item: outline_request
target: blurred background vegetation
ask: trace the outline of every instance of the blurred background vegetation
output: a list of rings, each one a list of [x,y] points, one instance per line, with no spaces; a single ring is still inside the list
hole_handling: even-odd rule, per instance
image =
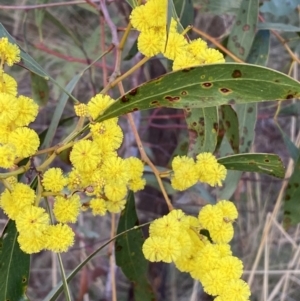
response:
[[[244,173],[234,182],[227,182],[223,190],[211,189],[199,184],[182,193],[176,193],[167,185],[168,191],[176,208],[181,208],[189,214],[197,214],[200,207],[225,195],[237,204],[240,216],[235,226],[235,238],[232,244],[234,254],[243,260],[245,267],[244,279],[251,281],[252,294],[251,301],[299,300],[299,226],[292,226],[287,229],[282,228],[283,213],[280,208],[286,181],[257,174]],[[17,42],[63,87],[112,44],[111,33],[102,14],[88,1],[0,0],[0,21]],[[255,51],[268,67],[278,70],[298,79],[299,65],[297,60],[300,48],[300,0],[272,0],[261,1],[258,28],[262,34]],[[273,118],[279,105],[277,101],[259,104],[255,125],[255,137],[250,150],[256,152],[269,152],[279,154],[287,168],[286,178],[291,174],[293,166],[291,151],[299,146],[299,104],[294,100],[282,102],[277,119]],[[186,150],[188,132],[183,112],[179,110],[161,108],[135,113],[134,117],[148,155],[157,166],[167,167],[173,155]],[[184,26],[190,24],[208,35],[208,42],[212,47],[216,41],[227,47],[228,37],[234,28],[242,0],[179,0],[174,2]],[[84,268],[69,285],[75,301],[94,301],[111,300],[110,258],[111,248],[103,251]],[[212,300],[187,274],[179,273],[172,264],[150,264],[149,279],[159,300]],[[85,212],[74,227],[76,234],[76,243],[67,254],[63,254],[66,272],[70,271],[88,255],[108,239],[110,234],[110,217],[94,217]],[[55,85],[41,80],[25,69],[15,66],[9,71],[19,82],[19,94],[32,95],[40,105],[40,114],[33,127],[40,133],[47,129],[62,91]],[[30,282],[27,296],[34,301],[42,300],[60,279],[56,258],[48,251],[32,256]],[[85,103],[103,88],[104,83],[114,71],[115,54],[115,50],[96,63],[83,75],[73,91],[74,97]],[[147,188],[136,197],[140,222],[150,221],[166,213],[167,208],[151,173],[146,173]],[[126,91],[150,79],[170,71],[170,63],[158,56],[152,59],[124,82]],[[128,23],[131,6],[124,0],[107,0],[106,5],[111,18],[118,29],[120,37]],[[135,64],[143,57],[135,50],[137,33],[132,30],[123,53],[122,73]],[[126,117],[121,117],[120,122],[125,132],[125,140],[120,151],[121,156],[139,156],[133,136],[128,128]],[[75,124],[73,108],[70,101],[62,112],[64,123],[59,127],[55,138],[56,142],[71,131]],[[117,267],[116,273],[118,300],[133,300],[133,286]],[[68,155],[66,152],[55,164],[67,169]],[[6,220],[1,212],[0,229],[4,227]],[[200,36],[191,30],[189,35],[192,39]],[[110,96],[119,97],[117,89],[113,89]],[[180,9],[186,7],[181,16]],[[262,45],[265,52],[260,54]],[[44,4],[46,8],[36,8]]]

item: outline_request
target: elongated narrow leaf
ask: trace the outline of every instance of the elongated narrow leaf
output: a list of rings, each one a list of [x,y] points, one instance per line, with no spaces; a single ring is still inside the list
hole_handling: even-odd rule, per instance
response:
[[[225,134],[230,144],[232,149],[235,153],[239,153],[239,141],[240,143],[239,136],[239,125],[237,115],[233,108],[229,105],[224,105],[220,107],[221,114],[221,118],[225,132]]]
[[[242,2],[238,13],[236,17],[234,25],[228,40],[227,49],[244,61],[246,61],[252,45],[255,36],[256,30],[256,26],[258,18],[258,14],[259,2],[258,0],[242,0]],[[226,61],[233,61],[229,56]]]
[[[195,108],[191,110],[185,110],[185,116],[188,127],[189,135],[189,150],[188,155],[192,157],[196,157],[199,153],[204,152],[214,152],[217,143],[218,125],[218,112],[217,107],[211,107],[207,108]]]
[[[268,60],[270,49],[270,31],[268,30],[261,30],[256,33],[252,46],[250,53],[248,56],[247,61],[248,63],[262,66],[266,66]]]
[[[181,24],[185,28],[188,26],[193,24],[194,20],[194,15],[193,0],[173,0],[174,5]]]
[[[134,300],[139,301],[153,301],[155,298],[146,276],[148,271],[148,263],[142,252],[142,246],[144,239],[142,230],[128,232],[116,240],[115,248],[116,262],[128,279],[134,283]],[[136,214],[134,195],[132,191],[128,195],[125,209],[122,211],[117,232],[120,233],[136,226],[139,224],[138,218]]]
[[[241,3],[242,0],[228,0],[224,1],[220,0],[194,0],[194,3],[200,7],[200,11],[202,12],[219,15],[220,14],[226,14],[224,13],[232,14],[236,14],[238,11],[240,7]]]
[[[300,151],[296,145],[292,142],[290,138],[283,130],[277,122],[276,124],[281,134],[286,147],[289,153],[289,154],[294,161],[295,162],[297,162],[300,152]]]
[[[48,81],[43,77],[41,77],[35,74],[36,73],[31,73],[31,85],[32,97],[36,103],[40,106],[43,106],[47,104],[49,97],[49,92]]]
[[[261,30],[275,30],[289,32],[300,32],[300,27],[288,24],[280,23],[273,23],[265,22],[263,23],[258,23],[257,28]]]
[[[7,301],[23,301],[28,300],[25,294],[28,283],[29,273],[30,259],[30,255],[26,254],[20,249],[17,239],[18,234],[15,225],[15,221],[9,220],[4,230],[0,239],[0,300]]]
[[[296,98],[300,96],[300,83],[282,73],[263,67],[253,65],[245,64],[225,63],[227,64],[215,64],[199,66],[170,73],[150,81],[140,86],[133,89],[124,95],[108,108],[103,115],[99,117],[99,121],[118,116],[134,111],[160,107],[189,108],[200,108],[217,106],[225,104],[244,103],[250,103],[271,100]]]
[[[127,3],[133,8],[135,8],[136,7],[138,2],[136,1],[138,0],[126,0]]]
[[[284,219],[283,223],[286,229],[287,228],[291,225],[294,225],[300,222],[300,201],[299,203],[300,197],[300,156],[299,156],[297,161],[295,164],[294,172],[293,173],[289,180],[285,194],[284,200],[284,204],[283,208],[284,212]]]
[[[283,178],[285,172],[283,164],[279,156],[273,154],[261,153],[254,154],[239,154],[233,155],[218,159],[218,162],[226,167],[226,169],[244,171],[265,173],[266,174],[274,176],[274,177]]]

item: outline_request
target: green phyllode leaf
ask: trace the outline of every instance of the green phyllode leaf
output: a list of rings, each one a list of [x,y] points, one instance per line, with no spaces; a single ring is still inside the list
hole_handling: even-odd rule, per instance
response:
[[[31,85],[32,97],[36,103],[40,106],[43,106],[47,104],[49,97],[49,90],[48,81],[43,77],[41,77],[31,72]]]
[[[183,111],[185,111],[185,116],[188,128],[189,136],[189,147],[188,156],[192,157],[196,157],[199,153],[204,152],[214,152],[217,143],[218,125],[218,112],[217,107],[210,107],[208,108],[195,108],[191,110],[187,109]]]
[[[252,45],[255,36],[258,17],[259,0],[243,0],[235,20],[234,26],[230,34],[228,41],[227,47],[233,54],[237,56],[244,61],[246,61]],[[227,61],[232,61],[232,57],[227,57]]]
[[[155,298],[150,285],[146,277],[148,269],[148,262],[145,258],[142,252],[142,245],[144,241],[142,230],[137,230],[128,232],[117,238],[115,248],[116,262],[128,279],[134,283],[134,300],[139,301],[153,301]],[[133,192],[131,191],[128,195],[125,209],[122,211],[117,231],[118,234],[122,232],[138,225],[139,223],[135,208],[135,201]]]
[[[300,197],[300,156],[298,156],[298,159],[295,165],[294,171],[289,180],[285,194],[283,207],[284,213],[284,218],[283,223],[285,228],[287,228],[292,225],[295,225],[300,222],[300,201],[299,203]]]
[[[15,226],[15,221],[9,220],[4,230],[0,239],[0,300],[6,301],[23,301],[28,300],[25,294],[27,288],[29,275],[30,261],[30,255],[25,253],[21,250],[17,241],[18,233]]]
[[[270,175],[279,178],[284,178],[285,170],[282,162],[279,156],[273,154],[261,153],[254,154],[237,154],[218,159],[218,162],[226,167],[226,169],[233,170],[245,171],[254,172],[258,172]]]
[[[111,105],[97,121],[101,121],[135,111],[160,107],[187,108],[200,108],[217,106],[226,104],[259,102],[278,99],[282,100],[300,97],[300,85],[297,81],[282,73],[263,67],[246,64],[227,63],[225,64],[215,64],[199,66],[170,73],[147,82],[135,88],[128,92]]]
[[[239,153],[239,145],[240,141],[239,136],[239,124],[237,114],[234,110],[230,105],[224,105],[220,107],[221,117],[226,136],[234,153]]]

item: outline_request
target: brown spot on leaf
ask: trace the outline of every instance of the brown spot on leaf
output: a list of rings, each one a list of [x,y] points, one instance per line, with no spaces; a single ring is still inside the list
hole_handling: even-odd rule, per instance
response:
[[[164,99],[169,101],[170,102],[176,102],[180,101],[180,97],[178,96],[173,96],[175,97],[169,96],[165,96]]]
[[[159,102],[160,101],[155,100],[149,103],[151,104],[149,105],[153,106],[157,106],[157,107],[161,106]]]
[[[247,113],[252,113],[253,112],[253,108],[251,107],[250,106],[247,110]]]
[[[243,27],[243,31],[249,31],[250,27],[250,25],[249,24],[245,24]]]
[[[202,86],[202,87],[206,88],[210,88],[214,85],[213,84],[209,82],[206,82],[201,84]]]
[[[294,97],[294,95],[290,94],[289,93],[286,97],[286,99],[293,99]]]
[[[247,127],[244,126],[243,129],[243,134],[247,135],[248,131]]]
[[[216,132],[218,132],[219,126],[219,124],[215,122],[213,125],[213,129],[214,128]]]
[[[236,42],[238,37],[236,36],[238,35],[236,35],[232,37],[232,41],[235,42]]]
[[[236,22],[236,26],[237,24],[238,26],[241,25],[241,21],[239,20],[237,20]]]
[[[220,88],[219,90],[223,93],[228,94],[232,92],[232,90],[227,88]]]
[[[232,99],[227,102],[229,103],[227,104],[232,105],[236,103],[234,99]]]
[[[226,120],[225,123],[227,128],[230,128],[231,126],[231,125],[230,121]]]
[[[234,78],[238,78],[242,77],[242,72],[239,70],[237,69],[233,71],[232,76]]]
[[[242,55],[244,55],[245,52],[245,48],[244,47],[240,47],[239,49],[239,53]]]
[[[181,94],[183,96],[189,95],[188,94],[188,92],[186,91],[181,91],[180,95]]]
[[[265,163],[269,163],[271,161],[269,159],[265,159],[264,161]]]
[[[129,98],[125,97],[127,96],[125,95],[121,97],[121,101],[122,103],[126,103],[129,102]]]
[[[136,88],[132,89],[129,93],[130,95],[135,96],[137,93],[138,89]]]

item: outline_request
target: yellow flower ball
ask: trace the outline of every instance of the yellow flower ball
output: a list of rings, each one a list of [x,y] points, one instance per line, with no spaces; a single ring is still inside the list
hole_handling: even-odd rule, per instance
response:
[[[45,172],[43,176],[42,183],[45,189],[46,190],[54,192],[59,192],[63,190],[64,186],[68,185],[67,184],[67,179],[64,177],[63,172],[60,168],[50,168]]]
[[[19,127],[22,126],[27,126],[36,119],[38,112],[38,106],[34,101],[34,100],[28,97],[21,95],[20,97],[19,95],[17,102],[19,110],[18,115],[15,121],[15,125]]]
[[[91,98],[87,105],[88,112],[93,119],[94,121],[98,116],[102,115],[105,110],[113,103],[114,103],[114,99],[112,99],[109,95],[97,94],[97,95]]]
[[[90,208],[92,209],[92,213],[94,216],[97,215],[104,216],[106,214],[107,210],[106,201],[103,199],[99,198],[95,198],[90,201]]]
[[[17,95],[17,83],[14,78],[3,72],[2,71],[2,75],[0,69],[0,93],[4,93],[9,94],[15,96]]]
[[[80,198],[76,193],[69,198],[67,198],[60,196],[55,197],[55,200],[53,210],[54,215],[57,221],[63,223],[75,223],[80,212],[81,205]]]

